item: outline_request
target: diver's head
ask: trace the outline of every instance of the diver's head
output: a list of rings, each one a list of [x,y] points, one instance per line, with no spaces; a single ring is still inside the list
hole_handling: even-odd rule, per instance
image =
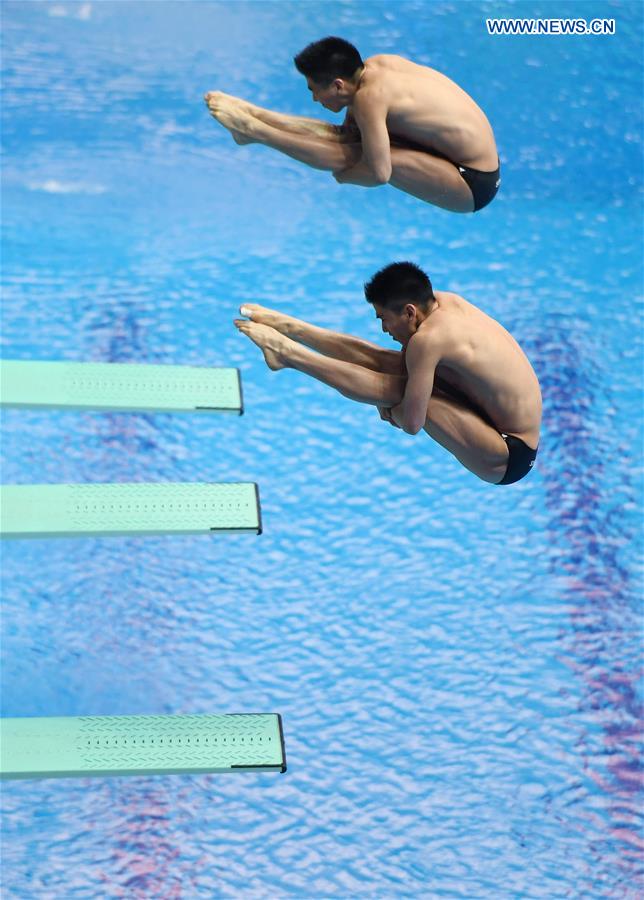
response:
[[[430,278],[416,264],[409,262],[397,262],[382,268],[364,286],[365,296],[368,302],[372,304],[377,317],[381,322],[383,332],[387,333],[395,340],[405,346],[420,324],[429,315],[435,300]]]
[[[314,100],[333,112],[338,112],[350,103],[357,89],[364,64],[358,50],[345,39],[330,36],[312,43],[294,57],[294,63],[299,72],[305,76]]]

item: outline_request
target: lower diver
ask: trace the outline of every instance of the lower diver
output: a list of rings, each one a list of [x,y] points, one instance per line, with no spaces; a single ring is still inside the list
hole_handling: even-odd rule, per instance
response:
[[[512,335],[501,324],[455,293],[434,290],[427,275],[412,262],[397,262],[380,269],[365,286],[365,295],[382,325],[382,330],[403,346],[401,351],[386,349],[359,338],[330,331],[257,304],[245,303],[239,311],[246,318],[234,320],[237,328],[259,346],[270,369],[294,368],[338,390],[349,399],[378,407],[381,419],[413,436],[423,430],[450,453],[466,468],[488,484],[511,484],[523,478],[531,469],[536,458],[540,433],[542,402],[538,379],[527,357]]]

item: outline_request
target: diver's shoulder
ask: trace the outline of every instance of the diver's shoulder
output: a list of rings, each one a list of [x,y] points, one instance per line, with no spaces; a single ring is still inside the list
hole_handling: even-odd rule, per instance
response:
[[[365,74],[383,72],[400,71],[406,69],[414,64],[406,58],[399,55],[389,54],[378,54],[368,58],[365,62]]]
[[[457,300],[464,300],[465,298],[458,294],[453,291],[444,290],[440,290],[434,289],[433,291],[434,295],[439,301],[444,298],[454,298]]]
[[[426,332],[434,340],[441,343],[451,343],[459,338],[463,331],[464,321],[472,307],[466,300],[459,295],[448,291],[433,291],[437,302],[435,306],[424,323]]]
[[[395,54],[376,54],[364,60],[365,64],[384,65],[405,59],[405,58]]]
[[[446,342],[450,342],[452,334],[458,329],[454,323],[454,318],[446,308],[439,305],[423,320],[410,342],[415,340],[418,347],[423,347],[427,350],[442,347]]]
[[[445,314],[454,313],[458,311],[463,311],[468,308],[471,308],[472,304],[456,293],[448,291],[433,291],[437,302],[436,312],[441,312]]]

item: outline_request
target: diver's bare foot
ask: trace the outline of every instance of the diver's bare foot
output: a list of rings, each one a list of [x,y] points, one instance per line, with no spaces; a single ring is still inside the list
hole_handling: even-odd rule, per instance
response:
[[[262,351],[268,367],[273,370],[278,370],[287,366],[284,356],[287,346],[287,339],[273,328],[244,319],[238,319],[233,322],[240,332],[248,336]]]
[[[204,96],[204,100],[206,104],[213,113],[217,112],[218,108],[226,104],[238,102],[238,98],[220,91],[207,91]]]
[[[244,303],[240,308],[240,314],[255,322],[269,326],[284,335],[290,337],[296,338],[298,320],[288,315],[275,310],[270,309],[258,304],[250,303]]]
[[[210,91],[205,95],[204,99],[212,116],[231,132],[237,143],[248,143],[253,141],[252,133],[253,117],[244,107],[244,103],[233,96],[217,91]]]
[[[213,106],[216,107],[222,104],[233,104],[237,106],[246,113],[250,115],[254,115],[255,106],[249,102],[233,95],[227,94],[221,91],[208,91],[204,96],[204,100],[209,107]]]

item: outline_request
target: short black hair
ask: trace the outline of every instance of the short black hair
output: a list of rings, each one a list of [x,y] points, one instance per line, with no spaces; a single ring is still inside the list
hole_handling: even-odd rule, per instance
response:
[[[357,70],[363,66],[363,61],[357,49],[350,42],[338,37],[330,36],[310,44],[294,57],[295,66],[299,72],[321,86],[327,86],[336,78],[351,79]]]
[[[411,303],[425,310],[435,299],[430,279],[425,272],[413,263],[405,261],[390,264],[378,271],[364,286],[365,296],[368,302],[393,311],[399,313],[407,303]]]

